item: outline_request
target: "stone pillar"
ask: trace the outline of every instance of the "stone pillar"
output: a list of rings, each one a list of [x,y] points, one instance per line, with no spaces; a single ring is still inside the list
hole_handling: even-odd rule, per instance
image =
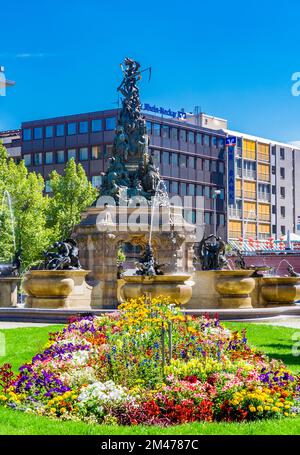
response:
[[[17,305],[17,295],[18,285],[20,282],[20,278],[16,277],[0,277],[0,307],[16,307]]]

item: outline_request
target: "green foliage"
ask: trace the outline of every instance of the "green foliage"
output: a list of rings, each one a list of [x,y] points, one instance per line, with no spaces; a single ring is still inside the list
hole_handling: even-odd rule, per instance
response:
[[[53,195],[49,202],[48,219],[48,224],[53,230],[55,238],[65,238],[69,236],[74,226],[80,222],[80,215],[83,210],[94,202],[97,196],[97,191],[87,179],[84,169],[79,163],[77,166],[73,158],[66,165],[63,176],[54,171],[50,174],[50,183]]]
[[[34,173],[28,173],[23,161],[16,165],[13,159],[9,159],[6,149],[0,144],[0,218],[1,222],[0,231],[0,256],[1,260],[11,260],[14,253],[13,228],[15,232],[15,242],[17,250],[22,249],[22,268],[25,269],[39,260],[41,253],[49,243],[50,232],[46,227],[46,212],[48,204],[48,197],[43,196],[44,185],[44,181],[42,177]],[[12,222],[9,210],[7,192],[9,193],[11,199],[14,217],[14,221]]]
[[[126,256],[122,248],[120,247],[118,250],[117,256],[117,260],[118,264],[122,264],[126,260]]]

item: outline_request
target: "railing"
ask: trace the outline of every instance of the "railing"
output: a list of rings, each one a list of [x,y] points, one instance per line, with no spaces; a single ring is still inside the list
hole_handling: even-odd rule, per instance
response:
[[[246,178],[253,179],[255,180],[256,178],[256,171],[247,169],[244,169],[243,174],[245,179]]]
[[[245,211],[244,214],[244,218],[247,219],[256,219],[257,216],[255,212],[251,211]]]
[[[270,175],[268,174],[259,173],[258,176],[258,180],[264,181],[268,181],[269,183],[270,179]]]
[[[270,157],[269,155],[261,154],[263,153],[258,153],[258,159],[259,161],[270,162]]]
[[[271,199],[271,195],[270,193],[262,192],[258,192],[258,200],[263,201],[268,201],[268,203]]]
[[[229,208],[229,217],[233,218],[237,218],[241,219],[242,215],[242,210],[240,209],[233,208]]]
[[[269,233],[258,233],[258,238],[261,239],[269,239],[271,234]]]
[[[251,199],[256,199],[256,192],[254,191],[250,191],[244,190],[244,198]]]
[[[236,169],[236,176],[238,177],[242,177],[242,168],[238,167]]]
[[[269,214],[259,213],[258,216],[259,221],[269,221],[270,223],[271,216],[269,212]]]

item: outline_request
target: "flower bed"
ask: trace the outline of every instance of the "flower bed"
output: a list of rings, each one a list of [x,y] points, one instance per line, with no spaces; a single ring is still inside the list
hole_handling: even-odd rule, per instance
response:
[[[244,421],[297,415],[300,411],[300,377],[292,374],[280,361],[272,360],[248,346],[245,333],[232,332],[223,327],[217,319],[195,318],[183,315],[178,307],[165,298],[154,299],[150,302],[143,298],[121,304],[118,313],[100,317],[86,316],[72,321],[61,331],[50,335],[49,341],[43,352],[37,354],[30,363],[23,365],[16,376],[12,373],[10,365],[6,364],[0,370],[0,403],[4,406],[56,418],[91,422],[128,425],[145,424],[169,425],[197,421]]]

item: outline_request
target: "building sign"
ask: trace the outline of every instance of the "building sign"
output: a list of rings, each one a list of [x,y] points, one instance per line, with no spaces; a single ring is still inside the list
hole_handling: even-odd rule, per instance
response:
[[[155,105],[151,105],[147,103],[144,103],[142,107],[143,110],[156,113],[157,114],[166,115],[175,118],[182,119],[186,119],[186,112],[182,111],[172,111],[171,109],[167,109],[163,107],[158,107]]]
[[[226,140],[226,144],[228,152],[227,153],[227,159],[228,179],[228,204],[233,205],[235,204],[235,153],[236,137],[228,137]]]

